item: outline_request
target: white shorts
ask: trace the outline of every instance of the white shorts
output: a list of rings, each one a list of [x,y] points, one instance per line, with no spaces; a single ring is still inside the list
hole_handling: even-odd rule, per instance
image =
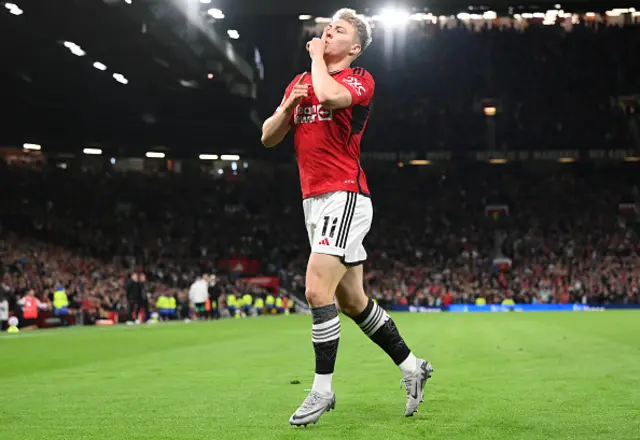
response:
[[[364,262],[368,258],[362,242],[370,229],[373,217],[373,208],[370,198],[357,193],[342,191],[336,191],[303,200],[303,207],[306,225],[312,253],[328,254],[338,256],[346,266],[355,266]]]

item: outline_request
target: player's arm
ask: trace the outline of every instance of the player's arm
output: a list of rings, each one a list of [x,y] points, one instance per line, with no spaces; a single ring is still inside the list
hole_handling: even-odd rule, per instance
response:
[[[40,301],[40,300],[36,298],[37,305],[40,310],[44,310],[49,308],[49,304],[46,302]]]
[[[352,97],[348,90],[344,86],[339,83],[330,75],[324,58],[321,55],[312,57],[312,80],[314,92],[319,102],[324,108],[331,109],[339,109],[346,108],[352,105]]]
[[[263,122],[261,142],[267,148],[275,147],[277,145],[284,139],[290,128],[291,112],[281,107],[275,114]]]
[[[329,73],[324,57],[324,41],[316,38],[309,43],[308,48],[312,61],[312,81],[315,94],[322,106],[328,109],[340,109],[349,107],[366,101],[370,101],[373,96],[374,82],[370,74],[363,69],[359,69],[361,73],[351,77],[343,78],[340,82],[335,80]]]
[[[283,140],[290,128],[292,115],[296,107],[300,101],[308,96],[308,85],[302,84],[307,72],[304,72],[293,85],[293,87],[289,87],[286,92],[280,105],[274,114],[263,123],[261,141],[264,146],[268,148],[274,147]]]

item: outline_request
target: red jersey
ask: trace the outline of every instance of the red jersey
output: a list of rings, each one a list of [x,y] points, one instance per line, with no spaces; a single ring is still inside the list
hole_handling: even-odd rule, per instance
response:
[[[352,102],[350,107],[342,109],[326,109],[321,106],[311,86],[308,98],[301,101],[293,113],[291,122],[295,130],[294,141],[303,199],[335,191],[346,191],[369,195],[369,191],[365,175],[360,163],[360,142],[369,118],[371,104],[374,93],[375,83],[371,75],[364,68],[352,67],[331,74],[333,78],[346,88],[351,93]],[[300,77],[300,73],[288,86],[283,99],[283,103],[288,99],[293,87]],[[302,84],[312,84],[311,74],[307,74]]]

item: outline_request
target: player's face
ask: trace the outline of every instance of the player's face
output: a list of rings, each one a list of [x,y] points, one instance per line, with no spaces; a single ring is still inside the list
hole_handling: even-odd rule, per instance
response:
[[[356,30],[352,24],[345,20],[337,20],[326,26],[323,33],[323,37],[326,41],[325,54],[325,58],[334,59],[340,59],[349,56],[354,56],[359,53],[361,47],[358,41]]]

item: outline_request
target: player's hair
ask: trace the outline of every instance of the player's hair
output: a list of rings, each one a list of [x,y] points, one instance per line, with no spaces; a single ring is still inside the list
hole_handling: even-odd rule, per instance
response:
[[[335,13],[333,17],[333,21],[342,19],[350,23],[356,29],[356,33],[361,46],[361,53],[368,48],[372,41],[372,30],[370,24],[364,16],[357,14],[355,10],[347,8],[342,8]]]

